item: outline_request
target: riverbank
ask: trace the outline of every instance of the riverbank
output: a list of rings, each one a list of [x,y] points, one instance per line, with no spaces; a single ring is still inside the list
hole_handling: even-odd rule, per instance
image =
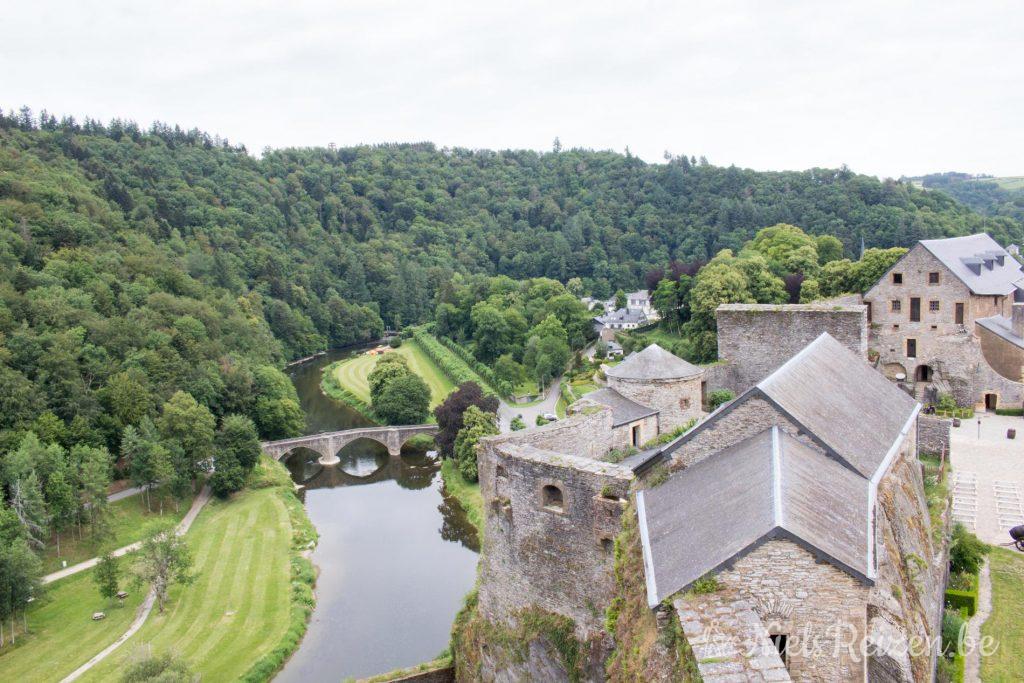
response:
[[[444,459],[440,471],[446,491],[456,499],[465,512],[468,520],[476,527],[478,533],[482,538],[484,521],[483,501],[479,483],[469,482],[462,475],[454,459]]]

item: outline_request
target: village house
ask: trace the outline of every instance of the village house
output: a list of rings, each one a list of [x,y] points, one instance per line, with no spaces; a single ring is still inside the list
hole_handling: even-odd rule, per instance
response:
[[[1014,326],[1016,304],[1024,303],[1024,270],[1019,262],[985,233],[968,236],[917,242],[864,296],[870,327],[870,347],[879,354],[882,371],[891,379],[909,387],[919,399],[934,400],[938,391],[952,394],[960,404],[993,410],[999,407],[1020,407],[1024,394],[1020,366],[1021,330]]]

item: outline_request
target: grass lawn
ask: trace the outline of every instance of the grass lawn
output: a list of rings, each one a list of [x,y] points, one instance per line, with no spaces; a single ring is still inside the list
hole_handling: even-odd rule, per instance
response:
[[[457,499],[459,503],[466,513],[467,517],[477,528],[482,535],[484,522],[483,507],[483,500],[479,483],[469,482],[463,477],[454,459],[444,459],[441,468],[441,472],[446,490]]]
[[[105,542],[97,544],[91,537],[88,525],[83,525],[84,537],[81,541],[72,537],[71,530],[64,531],[61,538],[61,558],[57,557],[55,545],[51,543],[43,555],[43,573],[50,573],[61,569],[61,561],[66,560],[69,566],[143,539],[155,532],[175,525],[187,512],[192,502],[191,496],[179,502],[177,512],[173,500],[169,495],[164,499],[163,514],[160,514],[159,493],[155,490],[152,497],[153,513],[148,512],[142,494],[126,498],[108,505],[111,514],[112,537]]]
[[[412,371],[424,379],[431,391],[431,409],[439,404],[455,389],[454,385],[424,352],[414,340],[405,340],[400,348],[388,352],[399,354],[406,358]],[[361,354],[337,365],[334,371],[336,379],[340,385],[367,403],[370,403],[368,376],[373,369],[378,357]]]
[[[1019,176],[1015,177],[1004,177],[991,179],[1003,188],[1009,190],[1017,190],[1024,189],[1024,176]]]
[[[290,549],[292,529],[287,509],[276,487],[246,490],[227,502],[214,500],[205,508],[186,536],[193,553],[197,580],[192,586],[171,588],[169,606],[163,615],[155,610],[139,632],[85,676],[82,680],[103,681],[115,680],[125,663],[142,643],[148,645],[156,655],[170,650],[189,662],[204,681],[236,680],[261,656],[277,646],[289,625],[290,591]]]
[[[1024,554],[1001,548],[994,548],[989,555],[993,612],[982,626],[982,636],[991,636],[998,640],[998,648],[992,656],[982,657],[980,677],[985,682],[1004,682],[1024,680],[1024,626],[1024,614],[1021,610],[1020,600],[1024,593]]]
[[[27,617],[30,633],[26,640],[19,634],[17,645],[0,648],[0,680],[25,682],[34,681],[55,681],[64,677],[119,637],[128,627],[146,592],[145,588],[124,587],[130,593],[123,608],[117,606],[117,601],[107,601],[100,597],[92,578],[94,570],[88,570],[61,580],[47,587],[46,594],[29,611]],[[91,616],[95,611],[104,611],[108,617],[101,621],[92,621]],[[131,557],[124,557],[120,560],[122,568],[127,568]],[[5,627],[5,636],[9,637],[9,630]]]

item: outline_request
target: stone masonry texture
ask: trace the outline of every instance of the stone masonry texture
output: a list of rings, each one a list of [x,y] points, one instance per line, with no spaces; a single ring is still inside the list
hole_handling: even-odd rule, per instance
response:
[[[678,379],[658,380],[633,380],[608,376],[608,386],[631,400],[659,411],[659,425],[662,432],[670,431],[702,415],[702,376]]]
[[[718,354],[720,359],[728,362],[733,369],[732,380],[736,385],[725,387],[740,393],[767,376],[825,331],[863,358],[867,358],[868,345],[867,328],[867,308],[862,305],[814,304],[778,305],[762,304],[723,304],[716,311],[718,334]]]

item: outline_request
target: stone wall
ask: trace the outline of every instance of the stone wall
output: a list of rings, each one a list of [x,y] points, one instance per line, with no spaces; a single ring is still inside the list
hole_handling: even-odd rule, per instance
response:
[[[613,428],[611,447],[617,449],[624,449],[633,446],[633,440],[632,433],[634,427],[640,427],[639,440],[639,446],[655,438],[659,435],[659,416],[655,414],[633,422],[627,423],[617,427]]]
[[[867,308],[862,305],[832,305],[810,304],[779,305],[761,304],[725,304],[717,307],[716,314],[718,333],[718,356],[735,367],[734,386],[727,387],[738,393],[759,382],[818,337],[825,331],[866,360],[868,351]]]
[[[921,453],[938,454],[944,452],[949,453],[952,424],[952,419],[929,415],[920,415],[918,419],[918,446]]]
[[[705,403],[709,394],[716,390],[726,389],[731,391],[735,394],[741,393],[738,389],[739,383],[736,366],[728,360],[721,360],[715,363],[703,366],[705,387],[704,397]]]
[[[979,340],[983,357],[989,366],[1002,377],[1015,382],[1020,380],[1024,371],[1024,349],[986,328],[976,324],[975,330]]]
[[[951,393],[960,405],[983,405],[985,393],[995,393],[1002,405],[1019,405],[1024,397],[1024,384],[1008,379],[992,369],[983,354],[974,319],[998,314],[1009,315],[1011,303],[1008,297],[973,296],[968,287],[922,246],[917,245],[885,274],[863,297],[871,305],[870,346],[880,354],[880,365],[888,366],[887,375],[902,372],[912,384],[920,366],[928,366],[933,375],[932,383],[939,391]],[[911,297],[921,299],[921,321],[912,323],[909,318]],[[962,325],[955,322],[956,303],[964,305],[964,321]],[[908,356],[907,339],[916,340],[915,358]],[[930,272],[939,272],[939,284],[929,285],[927,279]],[[892,283],[892,274],[899,272],[903,277],[903,284]],[[930,311],[932,301],[938,302],[938,311]],[[899,301],[899,310],[893,310],[894,301]]]
[[[485,531],[480,563],[479,611],[486,619],[509,622],[518,610],[531,606],[573,618],[581,641],[602,632],[604,609],[613,596],[613,548],[633,473],[626,467],[523,445],[519,434],[483,440],[479,455],[480,484],[485,506]],[[556,487],[561,495],[561,505],[549,504],[545,487]]]
[[[830,564],[820,562],[808,551],[787,539],[773,539],[764,543],[736,561],[731,568],[719,573],[719,580],[728,594],[747,601],[759,616],[770,634],[785,634],[788,638],[788,667],[794,681],[843,681],[864,680],[864,662],[842,646],[848,642],[859,643],[866,634],[868,588],[863,583]]]
[[[688,378],[664,380],[632,380],[608,376],[607,385],[631,400],[659,411],[660,431],[667,432],[685,424],[702,414],[702,376]]]
[[[681,440],[678,446],[671,454],[673,469],[690,466],[710,455],[756,435],[773,426],[778,426],[791,436],[821,452],[821,447],[811,439],[771,404],[762,398],[754,396],[729,409],[731,413],[715,415],[693,429]]]
[[[520,445],[529,445],[538,448],[593,459],[601,459],[613,446],[612,409],[584,398],[574,404],[574,412],[569,418],[550,423],[540,427],[534,427],[519,431],[507,437],[495,437],[503,440],[507,438]]]

